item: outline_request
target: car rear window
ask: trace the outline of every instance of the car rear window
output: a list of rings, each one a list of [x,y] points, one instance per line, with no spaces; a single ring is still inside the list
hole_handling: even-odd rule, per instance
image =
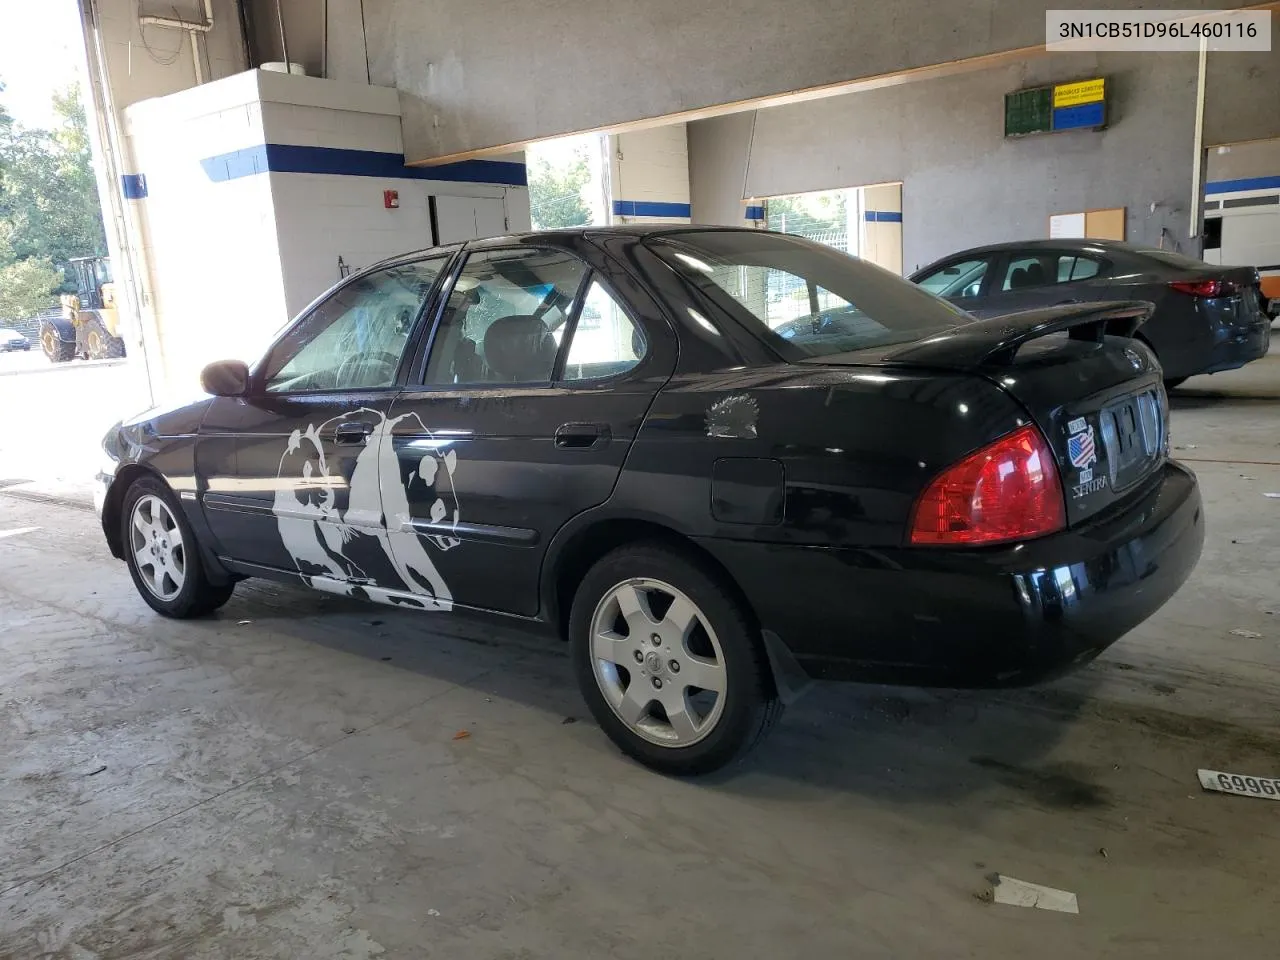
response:
[[[773,233],[749,231],[687,231],[651,239],[648,243],[655,253],[745,327],[773,347],[785,359],[793,361],[918,340],[972,321],[972,316],[887,270],[813,242]]]

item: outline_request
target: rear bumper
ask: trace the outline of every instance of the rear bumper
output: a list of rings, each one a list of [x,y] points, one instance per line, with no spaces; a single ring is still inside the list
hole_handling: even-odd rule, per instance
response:
[[[1203,545],[1204,523],[1197,480],[1186,468],[1170,461],[1140,495],[1115,512],[1059,535],[1015,546],[972,550],[813,548],[716,540],[701,541],[729,569],[753,604],[762,626],[778,635],[809,674],[817,678],[960,687],[1015,686],[1036,682],[1088,661],[1155,612],[1175,593],[1194,569]]]
[[[1269,317],[1260,317],[1259,321],[1246,327],[1230,328],[1224,331],[1215,343],[1206,366],[1200,373],[1208,374],[1239,368],[1266,355],[1270,347],[1271,321]]]

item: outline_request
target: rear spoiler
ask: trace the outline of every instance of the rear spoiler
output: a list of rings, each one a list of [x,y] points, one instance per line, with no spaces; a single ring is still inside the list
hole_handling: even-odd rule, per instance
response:
[[[1001,366],[1010,364],[1021,346],[1033,340],[1052,334],[1066,331],[1071,339],[1101,342],[1103,335],[1132,337],[1140,325],[1149,318],[1154,310],[1154,304],[1143,301],[1115,301],[1077,305],[1069,305],[1026,311],[975,322],[957,328],[950,332],[912,343],[893,350],[882,359],[887,362],[904,362],[953,367]]]

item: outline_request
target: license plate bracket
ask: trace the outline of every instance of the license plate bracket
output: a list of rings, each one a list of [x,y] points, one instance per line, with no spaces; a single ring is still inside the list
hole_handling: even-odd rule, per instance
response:
[[[1126,397],[1103,408],[1100,414],[1100,429],[1112,490],[1120,491],[1138,481],[1148,474],[1162,456],[1164,437],[1164,421],[1160,394],[1154,389]]]

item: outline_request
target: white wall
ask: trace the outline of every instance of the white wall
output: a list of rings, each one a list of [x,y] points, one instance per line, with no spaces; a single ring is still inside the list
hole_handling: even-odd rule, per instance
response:
[[[690,202],[688,145],[685,123],[676,123],[671,125],[609,136],[611,197],[613,202],[613,222],[690,222],[687,209]],[[630,206],[654,203],[679,205],[684,208],[683,214],[668,212],[646,215],[644,206]]]
[[[487,197],[504,202],[509,232],[529,230],[528,189],[510,186],[410,179],[272,172],[270,178],[287,314],[293,316],[340,278],[338,259],[354,271],[383,259],[433,245],[428,202],[431,195],[454,197]],[[385,189],[397,191],[399,208],[386,209],[383,196]]]
[[[114,105],[121,111],[133,103],[182,91],[197,85],[189,32],[152,25],[142,26],[139,21],[139,13],[168,17],[197,21],[203,17],[202,0],[96,0],[101,35]],[[205,81],[222,79],[244,71],[247,65],[244,44],[235,0],[212,0],[214,27],[200,39],[202,69]]]
[[[198,384],[198,372],[209,361],[222,358],[258,359],[274,331],[340,279],[338,257],[353,271],[390,256],[431,246],[429,196],[495,197],[503,204],[510,231],[529,229],[528,188],[500,183],[457,182],[446,177],[513,174],[512,167],[439,168],[440,180],[403,166],[397,98],[394,90],[251,70],[225,80],[134,105],[125,112],[135,171],[147,177],[148,197],[130,202],[142,238],[139,246],[154,333],[160,395],[184,393]],[[397,191],[399,208],[385,207],[385,190]]]
[[[266,341],[283,319],[285,309],[273,205],[268,177],[246,177],[222,181],[213,180],[200,161],[262,144],[262,109],[257,97],[256,75],[250,72],[166,97],[137,103],[125,110],[125,128],[135,169],[146,176],[147,198],[130,202],[141,240],[138,250],[144,269],[142,283],[151,320],[148,341],[158,397],[183,393],[196,385],[199,370],[212,359],[243,356]]]
[[[430,195],[491,197],[504,200],[510,231],[530,229],[527,188],[488,184],[428,180],[429,167],[411,177],[273,171],[269,174],[287,315],[295,315],[340,278],[338,258],[353,271],[388,257],[429,246],[433,243],[428,204]],[[314,78],[263,73],[261,87],[264,143],[389,154],[390,166],[403,169],[398,97],[389,89]],[[399,207],[386,208],[383,197],[386,190],[397,191]],[[502,159],[522,163],[523,156]]]

